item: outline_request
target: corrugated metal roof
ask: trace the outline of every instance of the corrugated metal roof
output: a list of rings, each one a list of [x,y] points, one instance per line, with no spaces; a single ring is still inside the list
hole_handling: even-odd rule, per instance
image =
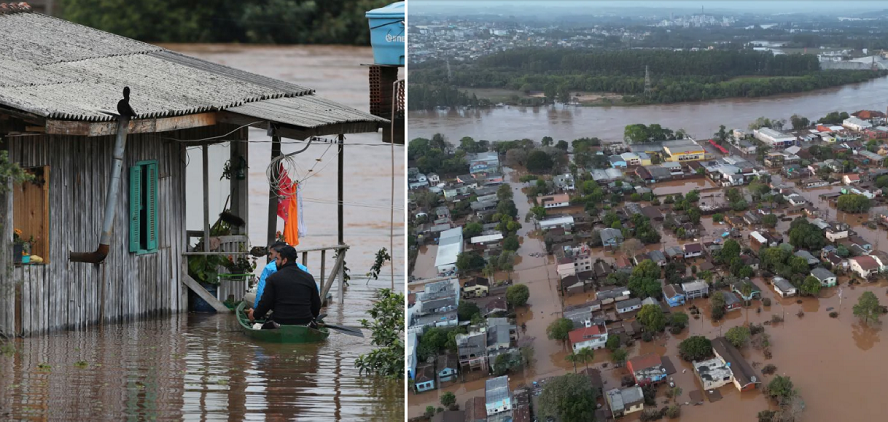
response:
[[[305,128],[345,123],[383,123],[387,120],[315,96],[312,89],[193,58],[155,46],[26,10],[13,10],[12,6],[0,5],[0,44],[5,46],[0,52],[0,105],[51,119],[88,121],[111,121],[115,118],[102,110],[114,112],[124,86],[131,87],[130,103],[137,114],[136,119],[175,116],[222,110]]]
[[[281,98],[253,102],[227,109],[231,112],[306,128],[312,128],[330,124],[346,122],[352,123],[359,122],[388,122],[386,120],[368,113],[362,112],[316,96],[308,96]]]
[[[45,15],[37,13],[0,13],[0,45],[4,46],[1,53],[4,61],[10,58],[42,65],[121,55],[141,54],[164,49],[156,46]]]

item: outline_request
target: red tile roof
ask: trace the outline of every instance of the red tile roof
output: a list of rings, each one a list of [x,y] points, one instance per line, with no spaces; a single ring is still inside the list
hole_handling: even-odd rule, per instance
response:
[[[646,355],[637,357],[630,359],[629,363],[633,371],[639,371],[644,369],[651,368],[662,365],[662,361],[661,356],[653,353]]]
[[[593,336],[602,334],[601,329],[596,325],[592,325],[594,326],[576,329],[569,332],[569,337],[571,344],[575,344],[587,341]]]
[[[852,115],[861,119],[870,119],[876,117],[885,117],[886,115],[879,111],[862,110],[852,114]]]
[[[868,271],[874,270],[879,268],[878,262],[873,258],[869,256],[864,255],[856,257],[850,259],[856,261],[863,270]]]

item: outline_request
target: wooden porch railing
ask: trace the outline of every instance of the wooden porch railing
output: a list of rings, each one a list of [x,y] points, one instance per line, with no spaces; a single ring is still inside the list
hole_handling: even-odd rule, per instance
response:
[[[230,295],[234,297],[235,301],[241,300],[249,287],[246,280],[221,280],[215,297],[208,292],[196,281],[187,275],[187,256],[207,256],[211,255],[234,256],[250,255],[249,248],[249,237],[242,235],[233,236],[218,236],[219,247],[209,252],[185,252],[181,254],[186,258],[183,262],[183,282],[193,291],[210,304],[219,312],[228,312],[229,310],[219,298],[227,299]],[[344,302],[344,262],[346,253],[349,248],[348,244],[310,248],[297,249],[297,253],[301,256],[301,263],[311,271],[319,267],[318,281],[322,300],[327,296],[335,281],[339,280],[338,294],[340,303]],[[328,250],[338,255],[332,269],[326,276],[326,256]],[[318,267],[312,267],[309,258],[309,252],[320,252],[320,258],[317,262]],[[189,231],[188,236],[197,234]],[[221,273],[226,272],[224,268],[220,268]]]

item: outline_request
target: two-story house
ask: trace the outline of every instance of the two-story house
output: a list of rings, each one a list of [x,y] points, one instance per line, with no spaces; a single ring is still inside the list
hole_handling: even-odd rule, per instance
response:
[[[487,353],[487,341],[486,332],[473,332],[466,334],[456,334],[457,352],[460,366],[459,370],[464,373],[468,371],[474,371],[479,370],[486,374],[488,370]]]
[[[574,353],[584,348],[597,349],[604,348],[608,336],[606,327],[603,325],[591,325],[593,326],[575,329],[569,332],[569,337]]]

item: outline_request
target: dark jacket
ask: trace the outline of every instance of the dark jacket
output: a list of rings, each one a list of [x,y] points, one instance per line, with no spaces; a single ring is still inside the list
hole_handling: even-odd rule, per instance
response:
[[[275,322],[286,325],[291,324],[301,324],[317,317],[320,312],[321,302],[316,284],[311,274],[300,269],[293,263],[286,265],[267,278],[265,288],[259,304],[254,312],[254,318],[262,318],[270,310],[274,311],[273,318]]]

